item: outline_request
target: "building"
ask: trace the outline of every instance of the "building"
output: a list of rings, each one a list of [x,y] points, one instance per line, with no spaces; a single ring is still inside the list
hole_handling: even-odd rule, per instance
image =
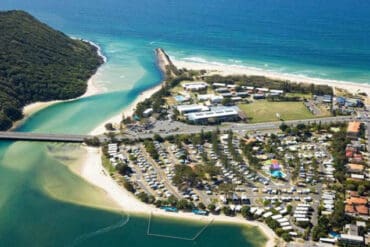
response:
[[[233,95],[232,93],[228,92],[226,93],[220,93],[221,96],[225,98],[230,97],[234,96]]]
[[[351,235],[347,234],[341,234],[339,238],[339,242],[343,243],[344,244],[348,244],[350,246],[363,246],[364,242],[364,237],[360,236]]]
[[[190,113],[186,115],[188,121],[192,123],[198,124],[217,123],[225,121],[236,121],[240,119],[239,114],[239,108],[234,106],[232,107],[214,107],[207,111]]]
[[[201,101],[205,101],[209,100],[214,96],[216,95],[213,94],[198,94],[197,97],[198,100]]]
[[[212,86],[215,87],[226,87],[226,84],[224,83],[212,83]]]
[[[358,138],[360,131],[360,124],[362,123],[355,121],[351,122],[348,123],[347,132],[347,136],[350,138],[354,139]]]
[[[196,82],[184,83],[183,86],[184,90],[191,91],[198,91],[205,90],[208,86],[209,85],[205,82],[204,82],[198,81],[200,82]]]
[[[332,96],[330,95],[324,95],[322,99],[322,102],[327,103],[331,103],[332,101]]]
[[[284,94],[284,91],[282,90],[271,89],[270,92],[270,94],[275,95],[280,95]]]
[[[227,93],[225,92],[229,93],[230,91],[228,88],[224,87],[219,87],[221,88],[217,88],[215,91],[219,93]]]
[[[231,97],[231,100],[235,102],[242,101],[242,98],[237,96],[233,97]]]
[[[210,101],[212,104],[216,104],[221,103],[224,98],[222,95],[213,95],[215,96],[211,97]]]
[[[189,105],[182,105],[176,106],[176,108],[179,112],[181,114],[186,114],[191,113],[204,111],[208,111],[209,109],[209,108],[203,105],[193,104]]]
[[[363,102],[361,100],[357,99],[346,99],[345,104],[346,107],[363,107]]]
[[[355,164],[349,163],[348,165],[347,163],[347,168],[348,172],[355,173],[362,173],[364,170],[364,165],[359,164]]]
[[[261,99],[265,99],[265,94],[263,93],[255,93],[257,94],[253,94],[253,99],[257,99],[255,100]]]
[[[242,97],[248,97],[249,96],[248,92],[237,92],[236,91],[235,96]]]
[[[345,212],[347,214],[356,216],[357,215],[368,216],[369,214],[368,201],[366,197],[361,197],[354,195],[350,195],[350,197],[346,199]]]

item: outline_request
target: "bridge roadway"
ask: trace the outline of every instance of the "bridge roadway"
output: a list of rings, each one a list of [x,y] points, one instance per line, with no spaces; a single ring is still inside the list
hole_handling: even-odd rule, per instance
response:
[[[231,129],[235,132],[256,131],[277,129],[282,122],[260,123],[256,124],[236,123],[229,123],[217,126],[208,126],[190,125],[178,122],[162,121],[157,121],[153,129],[148,133],[136,132],[128,130],[125,134],[117,134],[116,138],[127,138],[131,139],[146,138],[150,138],[156,133],[162,136],[181,134],[186,134],[199,133],[202,129],[205,131],[210,131],[216,129],[217,127],[221,130],[226,130]],[[84,139],[94,137],[90,135],[62,134],[51,134],[27,132],[0,131],[0,139],[7,140],[37,141],[64,142],[78,142],[82,143]],[[319,122],[323,123],[336,122],[344,122],[352,120],[354,117],[344,116],[339,117],[333,117],[314,119],[284,121],[288,125],[295,125],[301,123],[308,123]],[[102,135],[97,137],[102,141],[109,139],[104,135]]]
[[[81,143],[83,142],[85,138],[90,138],[93,136],[85,135],[63,134],[48,134],[42,133],[24,132],[2,131],[0,131],[0,140],[11,140],[32,141],[39,141],[60,142],[74,142]]]

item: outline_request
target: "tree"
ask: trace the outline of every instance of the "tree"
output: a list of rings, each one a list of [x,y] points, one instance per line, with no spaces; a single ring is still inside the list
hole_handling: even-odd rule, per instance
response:
[[[233,104],[233,103],[230,97],[224,97],[222,100],[221,104],[225,106],[228,106]]]
[[[191,167],[183,165],[176,165],[175,168],[175,174],[173,178],[173,183],[178,186],[183,185],[187,185],[191,187],[195,187],[200,181],[200,180],[197,175],[193,170]]]
[[[248,206],[243,206],[241,209],[241,213],[243,217],[249,219],[253,217],[253,215],[250,210],[250,207]]]
[[[6,115],[13,121],[15,121],[21,119],[23,116],[22,111],[21,111],[18,109],[12,106],[6,106],[8,107],[4,107],[4,111],[5,115]]]
[[[157,133],[155,133],[153,137],[154,140],[159,142],[163,142],[164,141],[162,137]]]
[[[184,199],[180,199],[177,203],[177,206],[175,206],[179,209],[186,210],[190,210],[192,209],[192,205],[190,204],[188,200]]]
[[[91,138],[86,138],[84,139],[84,143],[89,146],[92,146],[97,147],[101,145],[99,138],[95,137]]]
[[[149,199],[148,195],[144,192],[140,192],[137,196],[142,202],[148,203]]]
[[[178,201],[176,197],[172,195],[170,197],[169,195],[168,202],[171,206],[176,206]]]
[[[362,184],[360,184],[357,189],[358,193],[358,194],[363,195],[366,190],[365,186]]]
[[[222,208],[222,212],[227,216],[229,216],[233,214],[233,212],[229,206],[225,206]]]
[[[103,63],[103,59],[98,55],[96,47],[84,41],[71,38],[61,32],[57,31],[42,23],[29,14],[23,11],[3,11],[0,15],[0,57],[0,130],[6,130],[12,126],[12,122],[22,118],[22,107],[28,104],[39,101],[61,100],[74,98],[80,96],[86,91],[87,85],[87,81],[96,70]]]
[[[116,170],[122,175],[127,175],[132,173],[132,172],[131,168],[126,164],[120,163],[116,166]]]
[[[123,182],[123,184],[126,190],[128,190],[128,191],[133,193],[135,192],[135,188],[133,187],[132,183],[126,180]]]
[[[285,232],[281,234],[281,237],[285,240],[283,241],[290,242],[292,240],[291,236],[286,232]]]
[[[106,123],[105,126],[106,130],[110,131],[114,131],[116,129],[114,128],[112,123]]]
[[[288,125],[287,125],[283,122],[282,122],[279,127],[281,131],[286,132],[287,129],[289,128]]]
[[[201,202],[198,203],[198,208],[203,210],[206,209],[206,206]]]
[[[210,203],[207,207],[208,210],[212,212],[214,212],[216,208],[216,206],[214,204]]]

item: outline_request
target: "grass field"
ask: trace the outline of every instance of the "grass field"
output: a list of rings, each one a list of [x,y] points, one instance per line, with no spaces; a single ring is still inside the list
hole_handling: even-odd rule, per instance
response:
[[[248,118],[251,123],[269,122],[274,121],[278,121],[276,113],[279,113],[282,120],[292,120],[313,118],[315,117],[305,106],[302,102],[269,102],[265,100],[257,101],[249,104],[239,104],[240,109],[244,111]]]

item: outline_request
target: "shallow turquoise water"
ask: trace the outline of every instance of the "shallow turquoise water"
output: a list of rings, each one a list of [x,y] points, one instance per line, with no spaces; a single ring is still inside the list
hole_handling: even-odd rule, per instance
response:
[[[153,50],[160,45],[176,58],[200,61],[204,60],[231,64],[246,65],[288,73],[293,73],[317,77],[368,83],[370,79],[370,14],[370,3],[365,1],[336,0],[318,1],[237,0],[233,1],[219,0],[189,1],[143,0],[46,1],[42,0],[26,1],[1,0],[0,9],[23,9],[29,11],[43,21],[73,36],[92,40],[100,45],[109,61],[103,66],[96,77],[97,85],[106,90],[104,94],[69,102],[54,105],[35,114],[20,127],[19,131],[74,133],[88,133],[98,124],[121,111],[126,106],[142,91],[157,84],[162,79],[155,63]],[[105,227],[119,225],[127,216],[123,213],[103,210],[52,199],[48,193],[56,193],[65,200],[72,199],[80,203],[96,200],[86,195],[100,196],[100,192],[69,171],[66,167],[47,153],[47,146],[56,144],[15,142],[0,142],[0,246],[191,246],[259,246],[263,241],[255,229],[215,225],[206,230],[202,237],[193,242],[165,239],[146,236],[147,218],[131,217],[128,225],[106,232]],[[185,225],[160,219],[156,230],[165,233],[170,225],[171,233],[182,232]],[[200,226],[187,226],[188,232],[196,231]],[[93,234],[101,228],[101,234]]]

